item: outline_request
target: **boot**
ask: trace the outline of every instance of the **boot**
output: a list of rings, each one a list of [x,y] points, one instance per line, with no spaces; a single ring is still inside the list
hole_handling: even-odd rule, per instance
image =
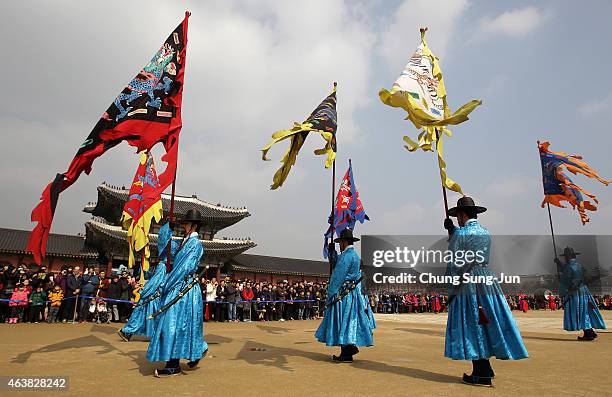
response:
[[[196,369],[200,361],[200,359],[196,359],[198,360],[190,361],[188,363],[188,368],[191,369]]]
[[[155,370],[155,377],[161,378],[166,377],[168,377],[178,375],[182,372],[180,367],[179,364],[179,359],[171,359],[166,363],[166,367],[162,369],[158,370]]]
[[[462,379],[463,383],[475,386],[492,387],[492,378],[490,375],[492,372],[492,368],[490,371],[490,365],[487,359],[483,359],[479,360],[472,360],[473,370],[471,376],[464,373]]]
[[[473,375],[468,375],[464,373],[462,379],[463,383],[474,386],[487,387],[492,387],[492,379],[489,377],[481,377]]]
[[[125,342],[129,342],[132,336],[132,334],[126,333],[121,329],[120,328],[117,332],[117,333]]]
[[[578,336],[577,339],[580,341],[593,341],[595,338],[591,335],[592,329],[585,329],[584,331],[583,329],[583,334],[582,336]]]
[[[494,378],[495,376],[494,372],[492,368],[488,359],[480,359],[482,360],[478,360],[479,364],[479,372],[476,374],[481,376],[486,377]]]
[[[346,345],[342,345],[341,347],[341,351],[340,356],[333,355],[332,359],[336,362],[345,363],[352,363],[353,361],[352,354],[349,353],[347,348],[349,347]]]
[[[356,345],[346,345],[346,350],[345,350],[347,354],[352,356],[359,353],[359,350]]]
[[[196,359],[198,360],[190,361],[188,363],[188,368],[192,370],[197,368],[198,365],[200,361],[200,359]],[[202,358],[206,357],[206,356],[208,352],[208,348],[207,350],[203,352]]]

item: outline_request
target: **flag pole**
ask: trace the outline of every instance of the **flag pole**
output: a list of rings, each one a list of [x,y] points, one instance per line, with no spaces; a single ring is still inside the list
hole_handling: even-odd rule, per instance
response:
[[[178,164],[178,155],[179,151],[177,147],[176,165],[172,184],[170,206],[168,220],[169,218],[169,222],[173,222],[174,218],[174,212],[175,190],[176,180],[177,176]],[[170,238],[167,246],[166,265],[166,270],[168,274],[172,270],[171,257],[171,247],[173,232],[172,228]]]
[[[444,203],[445,219],[449,219],[448,210],[448,200],[447,195],[446,188],[444,184],[444,180],[442,180],[442,174],[441,176],[442,194]],[[439,129],[435,127],[436,137],[436,152],[439,153],[438,150],[441,135]],[[420,29],[422,41],[425,33],[429,29],[426,27],[421,27]],[[441,160],[438,154],[438,166],[441,171]],[[450,236],[450,230],[449,233]]]
[[[174,220],[174,212],[175,190],[176,182],[178,167],[179,162],[178,161],[179,148],[178,147],[179,143],[177,140],[177,146],[176,165],[173,178],[171,193],[171,197],[168,221],[171,222]],[[171,257],[171,247],[173,231],[171,230],[170,240],[168,243],[167,250],[166,269],[168,274],[172,270]],[[191,16],[191,12],[186,9],[185,14],[186,21]],[[182,103],[178,111],[182,113]],[[186,37],[187,33],[185,31],[185,43],[187,42]],[[179,120],[183,119],[182,118],[179,112]],[[181,125],[183,124],[181,120]]]
[[[445,214],[445,219],[449,219],[448,210],[448,201],[446,188],[442,179],[442,174],[441,177],[442,193],[443,197]],[[435,129],[436,133],[436,152],[438,153],[437,149],[440,141],[440,132],[438,128]],[[441,162],[440,157],[441,156],[437,155],[439,169],[441,169]],[[450,236],[450,232],[449,230],[449,234]]]
[[[558,259],[554,229],[550,206],[550,203],[547,202],[547,210],[548,214],[552,240],[553,247],[555,259]],[[543,188],[544,186],[544,171],[542,168],[542,178]],[[558,265],[556,271],[557,272],[557,276],[558,280],[560,279]],[[538,139],[537,143],[538,147],[538,152],[540,152],[540,142]]]
[[[333,244],[335,230],[334,227],[335,220],[334,217],[334,194],[335,190],[336,168],[336,162],[334,158],[333,165],[332,174],[331,197],[331,236],[332,242]],[[332,263],[330,260],[329,266],[329,270],[330,278],[332,273],[333,269]]]
[[[335,230],[334,226],[335,222],[334,215],[334,205],[335,191],[336,169],[336,161],[335,157],[332,166],[332,173],[331,196],[331,239],[333,244]],[[336,133],[332,138],[332,145],[333,151],[337,153],[337,146]],[[332,263],[330,260],[329,267],[329,271],[330,279],[333,269]],[[337,82],[333,83],[335,93],[337,86]]]

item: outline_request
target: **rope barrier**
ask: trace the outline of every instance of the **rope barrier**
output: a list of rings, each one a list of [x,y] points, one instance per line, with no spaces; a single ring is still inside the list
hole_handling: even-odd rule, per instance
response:
[[[203,301],[204,304],[211,303],[223,304],[234,303],[256,303],[254,304],[263,303],[296,303],[317,302],[317,300],[242,300],[233,302],[223,301]],[[138,301],[127,300],[106,298],[92,296],[76,295],[67,298],[63,298],[62,301],[65,301],[78,298],[81,299],[94,299],[104,301],[137,304]],[[20,302],[33,303],[25,300],[18,300],[6,299],[0,298],[0,302]],[[45,300],[44,303],[49,303],[54,301],[49,300]]]

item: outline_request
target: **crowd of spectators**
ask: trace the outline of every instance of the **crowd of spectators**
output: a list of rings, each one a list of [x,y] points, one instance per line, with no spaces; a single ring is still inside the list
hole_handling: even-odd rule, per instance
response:
[[[107,276],[105,271],[98,272],[95,267],[87,267],[83,272],[79,266],[65,268],[58,273],[49,273],[44,265],[36,271],[29,271],[25,265],[17,267],[6,265],[0,269],[0,322],[16,323],[21,322],[62,322],[73,321],[122,322],[129,318],[133,305],[129,302],[137,298],[142,287],[127,271]]]
[[[326,283],[310,282],[290,282],[285,280],[272,283],[264,281],[256,282],[249,280],[233,280],[227,278],[219,280],[213,279],[201,279],[201,287],[205,304],[205,321],[228,321],[232,322],[245,321],[284,321],[317,319],[322,317],[325,306],[326,294]]]
[[[35,271],[29,271],[25,265],[17,267],[6,265],[0,271],[0,321],[9,323],[46,321],[50,323],[74,321],[83,322],[89,321],[104,322],[125,322],[130,316],[133,306],[138,300],[142,285],[127,271],[107,275],[105,271],[99,271],[94,267],[86,267],[84,271],[78,266],[65,268],[58,273],[49,273],[44,265]],[[325,307],[326,283],[280,281],[273,283],[264,281],[255,283],[248,280],[232,280],[225,278],[220,281],[202,278],[200,282],[205,306],[204,321],[284,321],[317,319],[321,317]]]
[[[94,321],[99,323],[128,321],[134,304],[138,301],[142,285],[126,270],[107,275],[105,271],[99,271],[94,267],[86,267],[83,272],[79,266],[63,268],[59,273],[49,273],[44,265],[35,271],[29,271],[25,265],[14,267],[6,264],[0,270],[0,322],[12,323],[23,322],[42,322]],[[202,278],[200,281],[205,310],[204,321],[232,322],[247,321],[284,321],[317,319],[322,317],[325,309],[327,286],[325,282],[284,281],[270,282],[266,281],[234,280],[227,277],[220,280]],[[411,313],[445,313],[449,300],[447,295],[433,292],[396,291],[371,291],[366,295],[373,312],[390,314]],[[511,294],[506,296],[508,304],[512,310],[558,310],[562,308],[562,300],[555,295]],[[594,295],[600,310],[612,310],[612,295],[599,296]]]
[[[410,313],[438,313],[446,311],[449,299],[446,295],[433,292],[402,292],[398,291],[386,292],[375,291],[368,294],[369,302],[374,312],[379,313],[393,314]],[[558,310],[562,308],[562,299],[558,296],[554,295],[518,294],[507,294],[506,299],[511,310],[519,310],[525,312],[529,310]],[[612,310],[612,295],[594,295],[594,298],[597,303],[600,310]]]

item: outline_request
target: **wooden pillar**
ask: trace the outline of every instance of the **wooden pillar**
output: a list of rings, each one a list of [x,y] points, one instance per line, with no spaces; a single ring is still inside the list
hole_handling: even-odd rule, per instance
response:
[[[219,264],[216,269],[216,276],[217,282],[220,282],[221,278],[221,272]]]
[[[107,257],[108,258],[106,266],[106,274],[110,277],[112,270],[112,254],[108,254]]]

